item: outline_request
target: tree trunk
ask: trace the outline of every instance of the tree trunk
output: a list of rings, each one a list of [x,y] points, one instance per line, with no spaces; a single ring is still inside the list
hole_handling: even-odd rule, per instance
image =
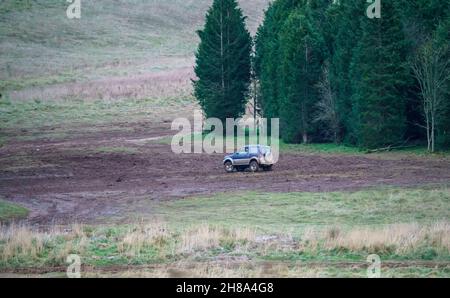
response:
[[[431,152],[434,153],[435,151],[435,117],[434,112],[431,117],[432,117],[431,124]]]
[[[303,143],[306,144],[308,143],[308,136],[307,132],[304,132],[302,136],[303,140]]]
[[[428,112],[426,112],[426,122],[427,138],[427,149],[430,153],[431,151],[431,138],[430,129],[431,131],[429,116]]]
[[[303,134],[302,132],[303,143],[306,144],[308,143],[307,125],[308,125],[306,117],[307,117],[306,106],[306,105],[305,101],[308,100],[309,94],[308,86],[308,82],[306,80],[305,89],[305,97],[302,102],[302,118]],[[305,74],[309,73],[308,72],[308,71],[309,50],[307,41],[305,41]]]

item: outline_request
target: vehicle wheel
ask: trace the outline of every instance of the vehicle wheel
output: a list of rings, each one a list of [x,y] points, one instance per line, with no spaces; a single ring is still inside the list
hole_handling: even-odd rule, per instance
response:
[[[266,171],[272,171],[273,170],[273,166],[271,165],[269,166],[267,166],[263,168],[265,172]]]
[[[226,162],[225,162],[224,166],[227,173],[229,173],[233,172],[234,168],[233,164],[231,163],[233,162],[228,161]]]
[[[258,162],[253,160],[254,161],[251,161],[249,168],[251,172],[258,172],[259,168],[259,166]]]

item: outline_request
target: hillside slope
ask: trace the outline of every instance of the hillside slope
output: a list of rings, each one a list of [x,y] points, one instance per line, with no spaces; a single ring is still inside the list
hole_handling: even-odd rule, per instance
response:
[[[130,0],[126,1],[92,0],[82,0],[81,19],[70,19],[66,17],[67,2],[62,0],[5,0],[0,3],[0,89],[7,93],[11,99],[37,99],[41,100],[56,99],[89,98],[93,99],[138,98],[157,96],[176,96],[189,93],[190,88],[189,79],[192,73],[193,57],[198,41],[195,31],[202,27],[205,13],[213,0]],[[254,34],[269,0],[241,0],[242,7],[248,17],[248,27]]]

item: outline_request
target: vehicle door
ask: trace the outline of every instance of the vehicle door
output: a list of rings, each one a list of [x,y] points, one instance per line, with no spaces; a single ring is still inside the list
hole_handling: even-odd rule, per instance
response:
[[[234,160],[234,164],[237,165],[248,165],[250,160],[249,152],[249,148],[247,147],[244,148],[235,154]]]

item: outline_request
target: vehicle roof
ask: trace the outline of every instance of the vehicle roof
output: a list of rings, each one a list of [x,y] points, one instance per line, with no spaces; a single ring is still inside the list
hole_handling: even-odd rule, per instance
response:
[[[243,147],[263,147],[270,148],[270,146],[266,145],[246,145]]]

